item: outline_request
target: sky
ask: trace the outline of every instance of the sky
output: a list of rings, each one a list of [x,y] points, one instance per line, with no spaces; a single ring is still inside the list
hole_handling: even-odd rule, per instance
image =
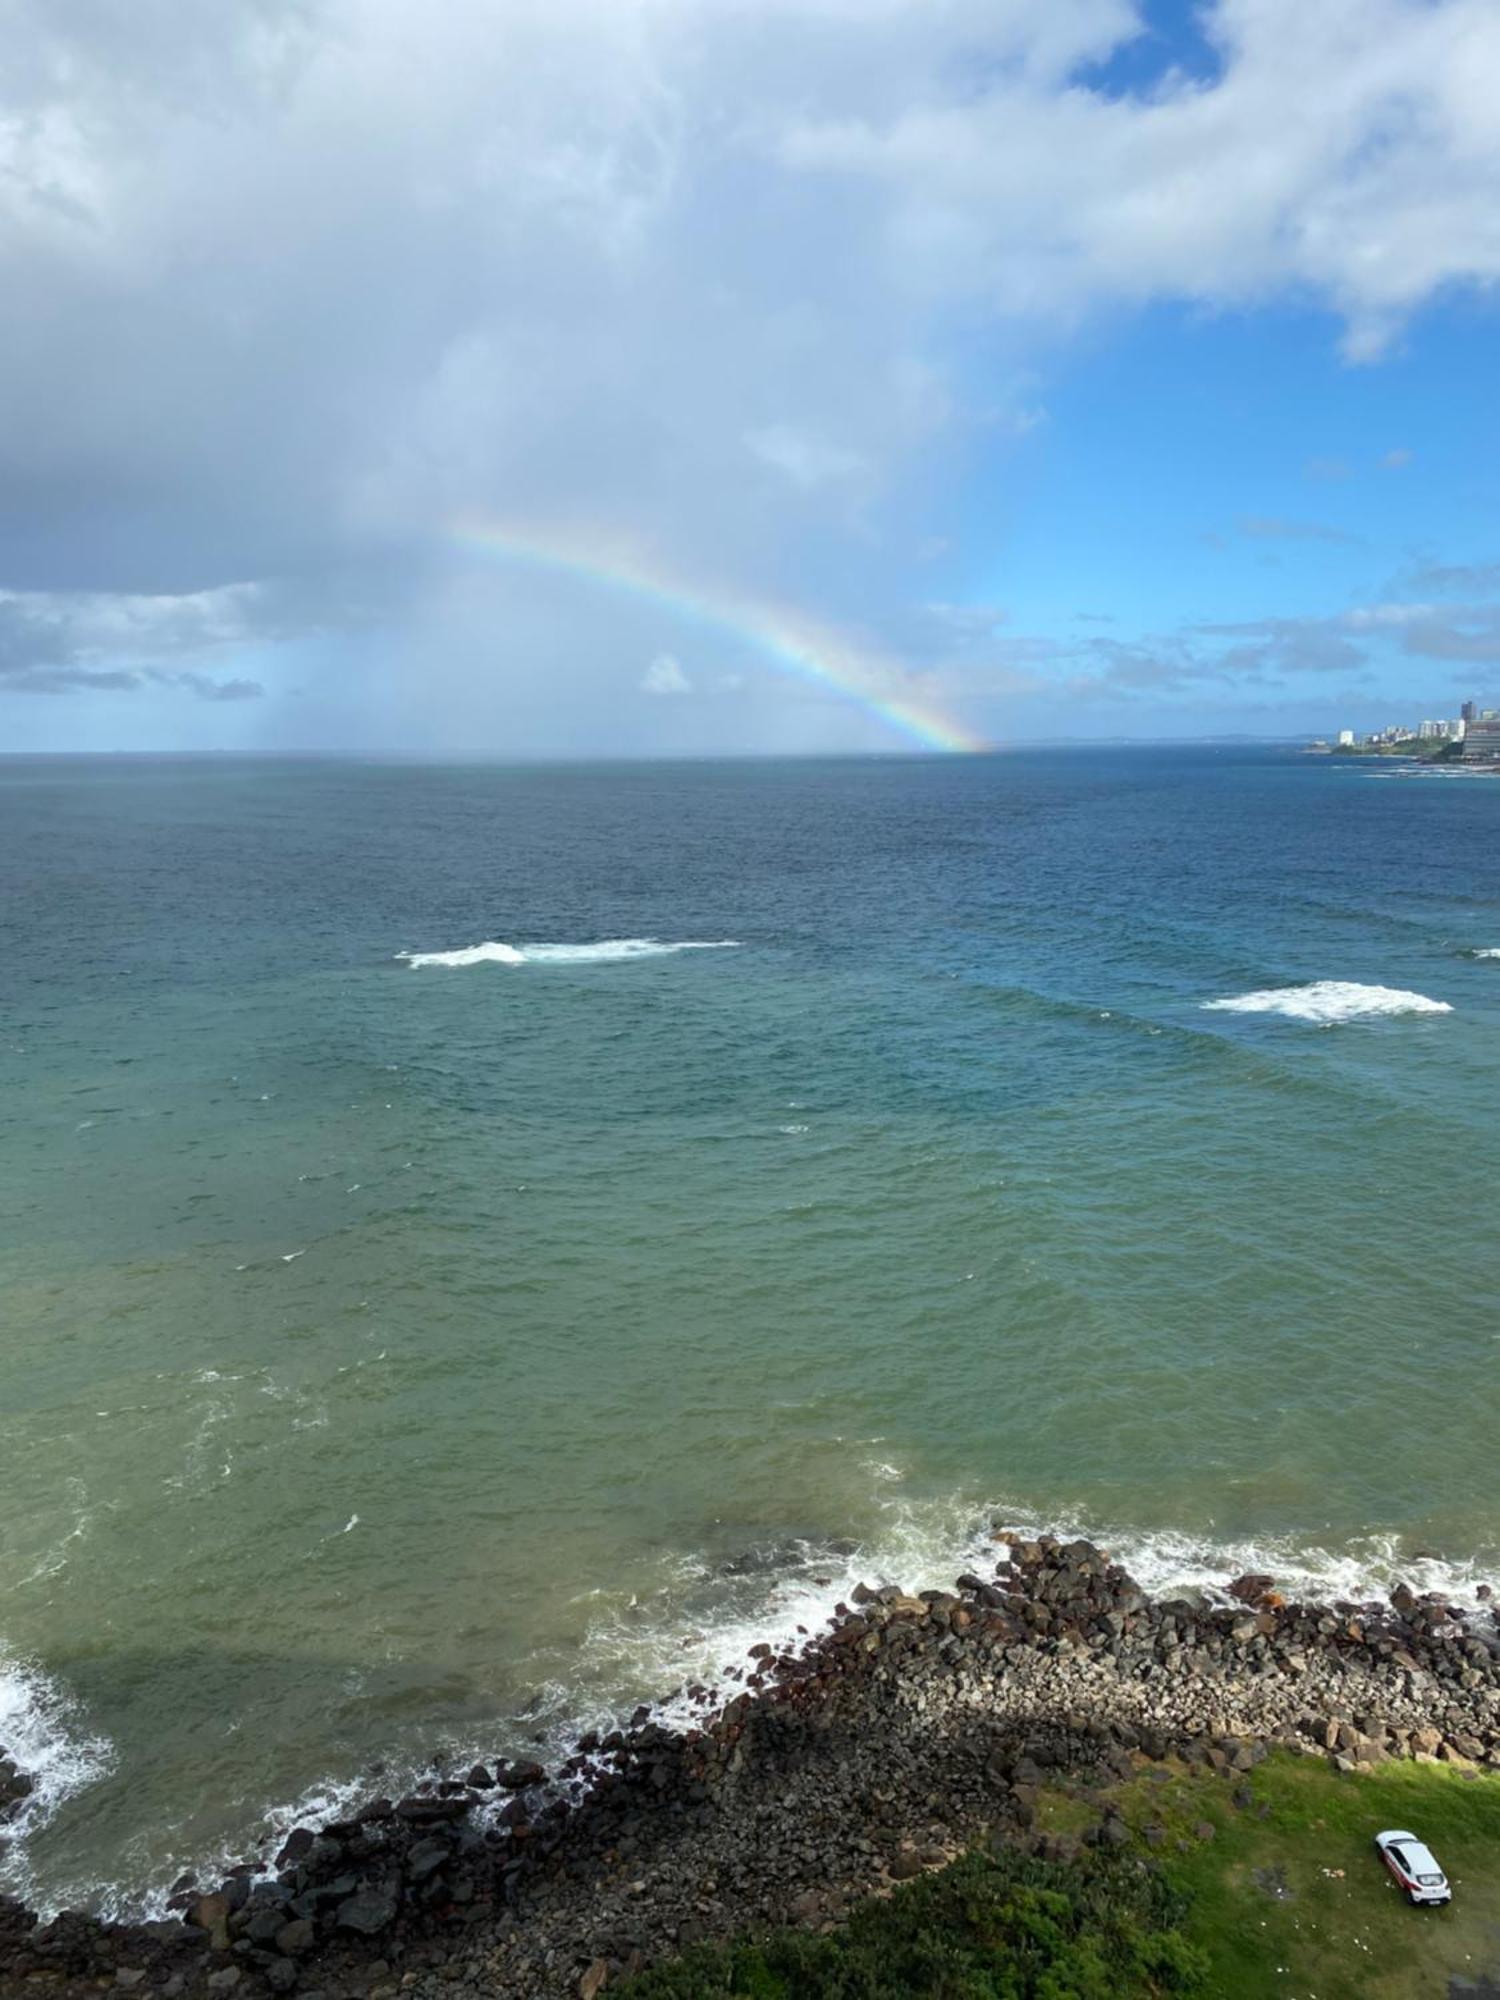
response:
[[[536,757],[959,751],[1031,740],[1302,735],[1456,715],[1464,698],[1500,706],[1500,14],[1485,0],[527,0],[0,0],[0,750],[347,751],[376,755]]]

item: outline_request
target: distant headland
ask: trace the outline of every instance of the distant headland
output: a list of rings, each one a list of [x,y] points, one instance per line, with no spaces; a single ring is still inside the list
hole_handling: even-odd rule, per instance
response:
[[[1308,746],[1310,753],[1349,756],[1388,756],[1500,769],[1500,709],[1478,706],[1472,699],[1464,702],[1459,716],[1451,719],[1426,719],[1417,724],[1394,724],[1362,736],[1349,727],[1338,731],[1335,740],[1317,739]]]

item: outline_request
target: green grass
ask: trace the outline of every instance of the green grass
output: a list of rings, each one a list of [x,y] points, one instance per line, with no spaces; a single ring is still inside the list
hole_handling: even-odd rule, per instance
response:
[[[1340,1775],[1320,1760],[1283,1756],[1265,1762],[1245,1779],[1174,1775],[1163,1785],[1146,1773],[1110,1791],[1146,1850],[1190,1903],[1183,1929],[1209,1956],[1211,1993],[1253,2000],[1446,2000],[1450,1976],[1500,1975],[1500,1778],[1405,1762]],[[1445,1909],[1413,1909],[1398,1890],[1373,1849],[1373,1834],[1382,1828],[1407,1827],[1434,1849],[1454,1888],[1454,1902]],[[1162,1828],[1162,1845],[1147,1849],[1144,1829]],[[1193,1829],[1211,1823],[1216,1833],[1205,1841]],[[1232,1803],[1237,1788],[1249,1791],[1250,1804]]]
[[[725,1948],[707,1947],[627,1983],[629,2000],[722,2000],[722,1996],[748,1996],[748,2000],[987,2000],[1152,2000],[1152,1996],[1203,1994],[1204,1960],[1175,1929],[1183,1905],[1163,1875],[1113,1857],[1091,1855],[1077,1864],[1048,1863],[1013,1851],[972,1853],[942,1871],[861,1906],[842,1931],[824,1938],[787,1930]]]
[[[1048,1832],[1077,1834],[1096,1824],[1107,1804],[1125,1818],[1133,1840],[1109,1853],[1086,1848],[1077,1861],[1048,1863],[1013,1851],[980,1852],[859,1908],[845,1929],[824,1938],[790,1930],[693,1952],[622,1987],[629,2000],[1109,2000],[1168,1995],[1227,2000],[1448,2000],[1450,1978],[1500,1977],[1500,1778],[1409,1762],[1341,1775],[1320,1759],[1279,1756],[1231,1778],[1157,1765],[1108,1786],[1058,1785],[1040,1795],[1037,1824]],[[1403,1899],[1374,1851],[1373,1833],[1390,1826],[1409,1828],[1433,1847],[1455,1890],[1445,1910],[1415,1910]]]

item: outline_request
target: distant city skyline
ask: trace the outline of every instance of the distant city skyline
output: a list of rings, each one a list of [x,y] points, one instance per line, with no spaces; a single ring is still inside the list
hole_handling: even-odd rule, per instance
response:
[[[1006,11],[979,0],[810,0],[727,9],[704,0],[502,0],[485,12],[402,0],[231,0],[193,20],[17,1],[0,90],[0,425],[0,750],[204,750],[540,757],[943,750],[1046,739],[1307,738],[1500,703],[1500,420],[1492,391],[1500,268],[1500,13],[1490,0],[1075,0]]]

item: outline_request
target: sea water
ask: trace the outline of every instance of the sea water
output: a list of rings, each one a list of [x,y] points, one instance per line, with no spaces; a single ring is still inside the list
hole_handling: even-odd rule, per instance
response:
[[[448,1756],[537,1753],[736,1662],[757,1637],[815,1629],[856,1578],[946,1583],[998,1520],[1090,1530],[1157,1588],[1271,1568],[1296,1591],[1364,1592],[1402,1575],[1462,1591],[1500,1564],[1494,1445],[1500,1413],[1500,786],[1258,748],[1022,752],[975,759],[507,769],[220,760],[0,762],[0,1737],[39,1782],[0,1859],[0,1879],[45,1904],[139,1909],[185,1866],[246,1852],[270,1827]]]

